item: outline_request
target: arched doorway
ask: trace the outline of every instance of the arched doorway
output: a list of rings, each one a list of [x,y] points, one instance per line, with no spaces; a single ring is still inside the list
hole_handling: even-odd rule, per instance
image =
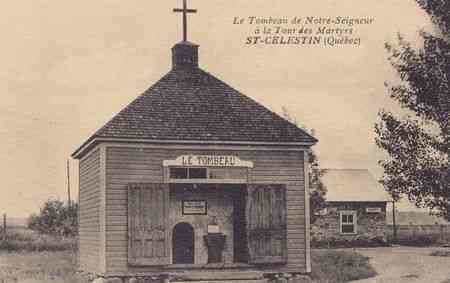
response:
[[[194,251],[195,247],[194,240],[195,242],[194,235],[194,229],[190,224],[186,223],[179,223],[173,228],[172,238],[173,264],[194,264]]]

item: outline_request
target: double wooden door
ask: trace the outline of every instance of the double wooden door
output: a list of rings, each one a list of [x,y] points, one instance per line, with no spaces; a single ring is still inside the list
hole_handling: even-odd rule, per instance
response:
[[[180,241],[189,241],[180,246],[173,244],[173,237],[177,235],[175,229],[171,241],[168,224],[169,208],[170,204],[169,197],[169,184],[137,184],[128,186],[128,229],[129,241],[128,258],[131,265],[157,266],[171,264],[171,250],[174,263],[194,263],[193,247],[187,247],[202,243],[194,243],[195,236],[193,231],[184,238],[180,237]],[[286,222],[286,190],[284,185],[260,184],[248,184],[245,196],[245,216],[242,224],[245,228],[246,244],[245,251],[249,264],[263,264],[284,263],[287,259]],[[192,252],[186,252],[191,248]]]

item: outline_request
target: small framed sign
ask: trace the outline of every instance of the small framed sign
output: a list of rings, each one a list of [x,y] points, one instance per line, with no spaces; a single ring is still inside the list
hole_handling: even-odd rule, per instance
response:
[[[215,234],[220,233],[220,229],[218,225],[208,225],[207,228],[207,232],[210,234]]]
[[[366,207],[366,213],[381,213],[382,211],[381,207]]]
[[[207,215],[207,201],[205,200],[183,200],[182,203],[182,214],[185,215]]]

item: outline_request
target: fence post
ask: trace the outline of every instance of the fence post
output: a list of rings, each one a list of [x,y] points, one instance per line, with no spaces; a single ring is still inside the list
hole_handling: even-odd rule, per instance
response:
[[[450,244],[450,236],[449,238],[450,234],[448,228],[449,226],[444,224],[443,227],[443,235],[444,243],[446,244]]]
[[[397,241],[397,232],[396,215],[396,210],[395,201],[396,200],[392,201],[392,212],[393,228],[393,239],[396,244]]]
[[[442,243],[445,244],[450,244],[450,233],[449,229],[450,225],[446,225],[442,224],[441,227],[442,239]]]

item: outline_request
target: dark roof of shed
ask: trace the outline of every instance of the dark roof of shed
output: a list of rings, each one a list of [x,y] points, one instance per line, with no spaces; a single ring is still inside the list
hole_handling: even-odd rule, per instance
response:
[[[116,115],[105,125],[96,132],[85,144],[96,138],[117,138],[155,140],[188,141],[265,142],[315,144],[317,140],[295,125],[289,122],[250,98],[242,94],[214,76],[197,67],[174,68],[146,91]]]

